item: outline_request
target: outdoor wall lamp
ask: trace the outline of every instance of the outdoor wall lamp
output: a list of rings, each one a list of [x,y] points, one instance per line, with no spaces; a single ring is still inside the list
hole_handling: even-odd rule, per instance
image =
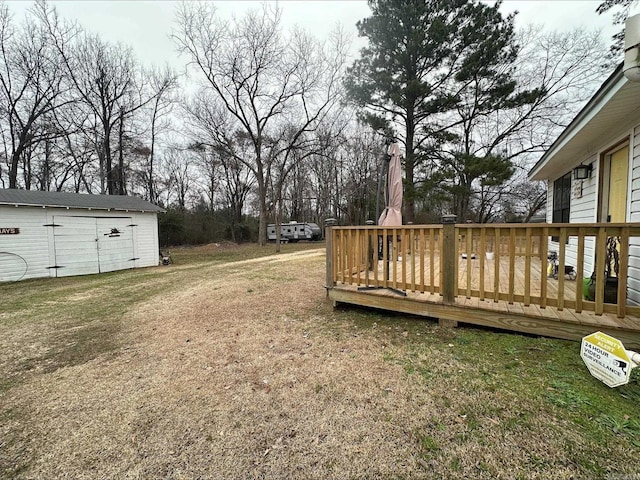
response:
[[[582,180],[590,178],[592,169],[592,165],[590,164],[588,165],[580,165],[574,168],[573,170],[573,174],[574,180]]]

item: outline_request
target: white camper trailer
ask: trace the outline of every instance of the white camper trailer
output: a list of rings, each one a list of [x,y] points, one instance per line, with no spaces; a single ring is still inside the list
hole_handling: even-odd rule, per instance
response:
[[[319,226],[314,223],[300,223],[293,221],[291,222],[281,224],[281,233],[280,238],[281,242],[297,242],[301,240],[315,241],[322,239],[322,232]],[[267,237],[268,241],[276,241],[276,224],[268,224],[267,229]]]

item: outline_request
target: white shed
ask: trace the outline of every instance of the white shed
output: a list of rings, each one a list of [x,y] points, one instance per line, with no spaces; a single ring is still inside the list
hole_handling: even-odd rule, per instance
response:
[[[42,277],[58,277],[99,273],[117,270],[158,265],[159,249],[157,213],[165,211],[156,205],[135,197],[0,189],[0,282]]]

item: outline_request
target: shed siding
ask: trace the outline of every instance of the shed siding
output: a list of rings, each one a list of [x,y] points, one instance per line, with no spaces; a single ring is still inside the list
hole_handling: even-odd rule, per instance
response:
[[[0,227],[13,227],[21,229],[18,235],[0,235],[0,281],[13,281],[17,280],[50,276],[49,249],[49,242],[45,224],[47,220],[46,210],[42,208],[23,208],[7,206],[0,206]]]
[[[157,266],[159,262],[159,251],[157,221],[157,214],[153,212],[144,213],[140,212],[111,212],[99,210],[71,210],[74,216],[92,217],[96,218],[123,217],[130,217],[133,225],[135,237],[134,244],[134,256],[138,258],[135,263],[135,267]],[[59,209],[49,209],[49,216],[52,220],[54,215],[69,215],[68,211]]]
[[[133,216],[135,225],[134,229],[137,241],[134,244],[134,254],[136,258],[136,267],[156,266],[159,261],[159,246],[157,220],[157,213],[142,214],[138,213]]]
[[[53,215],[53,221],[56,227],[49,227],[53,232],[54,261],[56,268],[55,272],[58,277],[100,273],[98,254],[98,239],[96,227],[96,219],[92,217],[77,216],[71,215]]]
[[[133,252],[136,259],[131,266],[144,267],[157,265],[159,261],[158,253],[159,249],[158,243],[157,214],[153,212],[146,213],[80,209],[4,206],[0,204],[0,227],[13,227],[20,228],[20,235],[0,235],[0,252],[5,252],[0,255],[0,281],[12,281],[21,279],[56,276],[56,270],[49,268],[55,265],[56,257],[54,235],[54,227],[45,225],[52,225],[55,217],[113,218],[115,219],[130,218],[133,225]],[[27,265],[25,272],[25,261]]]

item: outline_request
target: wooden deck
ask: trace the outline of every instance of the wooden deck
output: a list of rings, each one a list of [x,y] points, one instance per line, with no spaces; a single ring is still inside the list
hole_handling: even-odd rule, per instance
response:
[[[431,238],[420,231],[415,235],[416,241],[398,242],[385,251],[382,261],[365,254],[367,238],[341,234],[328,243],[327,273],[328,294],[335,304],[352,304],[436,318],[443,324],[455,326],[459,322],[574,340],[599,330],[619,338],[629,348],[640,348],[640,322],[639,307],[630,305],[621,310],[618,305],[587,301],[582,296],[582,271],[575,281],[566,276],[558,279],[547,277],[546,244],[542,242],[543,251],[533,253],[532,242],[519,254],[511,253],[491,259],[477,254],[464,259],[460,252],[460,237],[454,249],[456,261],[441,259],[447,254],[446,239],[439,233]],[[377,238],[379,231],[373,231],[370,238]],[[447,288],[454,293],[447,296]],[[336,252],[335,243],[340,245]]]

